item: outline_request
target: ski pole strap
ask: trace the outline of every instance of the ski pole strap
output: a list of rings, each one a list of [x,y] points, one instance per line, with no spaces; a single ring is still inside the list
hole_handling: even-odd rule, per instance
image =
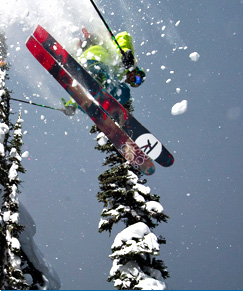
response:
[[[40,104],[34,103],[30,101],[27,101],[19,99],[13,98],[12,97],[8,99],[24,103],[31,105],[37,106],[50,109],[62,111],[63,110],[59,108],[55,108],[50,106]]]
[[[100,12],[97,7],[93,0],[90,0],[96,11],[100,17],[104,24],[108,30],[112,38],[115,42],[120,50],[121,54],[124,55],[124,52],[120,46],[111,30],[105,20]]]

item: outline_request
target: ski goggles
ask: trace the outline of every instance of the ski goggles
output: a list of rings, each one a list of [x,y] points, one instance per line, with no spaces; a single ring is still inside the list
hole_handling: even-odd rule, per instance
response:
[[[135,69],[135,80],[129,84],[133,87],[139,87],[145,80],[145,72],[141,69],[137,67]]]

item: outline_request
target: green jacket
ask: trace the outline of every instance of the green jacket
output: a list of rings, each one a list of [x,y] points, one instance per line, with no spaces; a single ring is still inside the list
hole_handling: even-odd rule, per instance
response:
[[[118,33],[115,37],[118,43],[124,52],[125,52],[129,49],[131,49],[134,56],[134,49],[132,41],[132,37],[131,36],[128,32],[124,31],[125,32]],[[120,54],[120,50],[117,46],[117,50],[119,51]]]
[[[94,45],[92,46],[91,46],[86,50],[84,52],[78,59],[81,64],[85,64],[86,61],[89,60],[97,61],[97,65],[101,62],[110,67],[113,67],[114,71],[120,71],[121,67],[117,67],[117,65],[112,65],[113,61],[113,57],[111,52],[106,48],[100,45]],[[131,49],[134,56],[134,49],[131,36],[128,32],[124,31],[125,32],[118,33],[115,37],[122,50],[125,52],[129,49]],[[120,50],[114,41],[114,44],[117,48],[117,50],[120,55],[121,58],[122,56]],[[127,71],[123,70],[121,78],[125,75]]]

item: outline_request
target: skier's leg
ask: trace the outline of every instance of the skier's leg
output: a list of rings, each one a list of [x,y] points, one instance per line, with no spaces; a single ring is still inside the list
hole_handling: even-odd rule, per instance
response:
[[[83,46],[86,50],[87,49],[91,46],[98,45],[100,45],[100,40],[98,36],[99,35],[97,35],[93,33],[92,34],[88,32],[89,31],[85,28],[82,28],[82,33],[83,33],[86,40],[85,41],[84,43],[83,41]]]
[[[88,39],[90,37],[90,33],[88,32],[86,28],[82,28],[82,32],[84,35],[85,39]]]

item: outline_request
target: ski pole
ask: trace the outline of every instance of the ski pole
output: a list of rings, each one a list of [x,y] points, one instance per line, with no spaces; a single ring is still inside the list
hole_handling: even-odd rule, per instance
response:
[[[120,50],[121,54],[124,55],[124,52],[120,46],[111,30],[105,20],[100,12],[97,7],[93,0],[90,0],[96,11],[100,17],[104,24],[108,30],[112,38],[115,42]]]
[[[49,106],[40,104],[34,103],[30,101],[27,101],[14,98],[8,98],[11,100],[17,101],[31,105],[33,105],[45,108],[56,110],[63,111],[63,109],[56,108]]]

